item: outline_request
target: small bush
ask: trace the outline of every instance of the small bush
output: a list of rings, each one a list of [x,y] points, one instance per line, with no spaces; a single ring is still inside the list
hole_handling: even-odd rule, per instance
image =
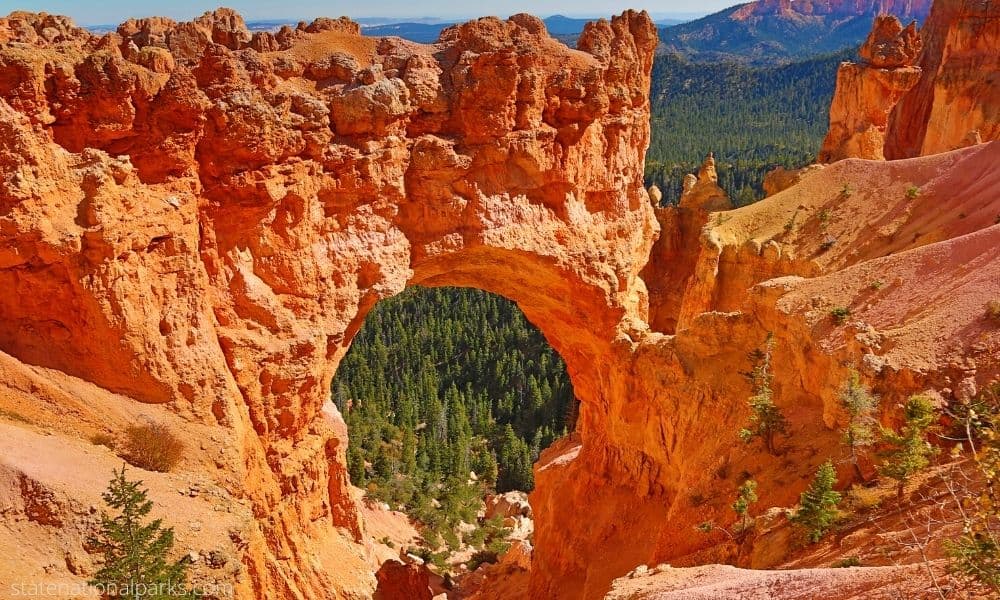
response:
[[[884,282],[881,280],[876,280],[870,283],[870,285],[871,289],[877,291],[884,287]]]
[[[853,190],[848,183],[845,183],[841,190],[840,195],[845,198],[849,197],[853,194]]]
[[[847,503],[852,512],[865,512],[879,508],[885,499],[892,494],[888,491],[879,487],[868,487],[861,485],[853,485],[847,493]]]
[[[477,550],[470,558],[466,564],[470,572],[475,570],[484,563],[490,564],[494,564],[498,562],[498,557],[497,553],[490,550]]]
[[[92,435],[89,440],[94,446],[103,446],[109,449],[114,450],[116,446],[116,439],[111,435],[103,432],[99,432]]]
[[[841,499],[841,495],[832,489],[836,483],[836,472],[830,460],[820,466],[812,483],[800,496],[800,506],[790,520],[801,528],[812,543],[818,542],[830,528],[838,518],[837,506]]]
[[[835,562],[830,566],[833,568],[841,568],[856,567],[861,566],[860,558],[856,556],[851,556],[853,557],[848,557]]]
[[[987,317],[997,323],[1000,323],[1000,300],[993,300],[987,303],[986,310]]]
[[[820,249],[825,252],[831,249],[835,245],[837,241],[835,237],[831,236],[827,236],[824,240],[820,245]]]
[[[832,319],[837,325],[841,325],[845,323],[850,316],[851,312],[849,308],[845,307],[836,307],[831,310],[830,314]]]
[[[164,425],[159,423],[147,423],[138,425],[131,425],[126,430],[123,457],[134,466],[152,471],[167,472],[177,465],[183,453],[184,443]]]
[[[914,185],[912,185],[907,188],[906,193],[906,197],[909,199],[914,199],[920,196],[920,188]]]

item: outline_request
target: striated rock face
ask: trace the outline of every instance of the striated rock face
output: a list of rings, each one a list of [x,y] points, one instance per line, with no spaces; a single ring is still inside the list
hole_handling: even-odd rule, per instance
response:
[[[900,101],[893,112],[886,141],[885,154],[889,159],[926,155],[949,150],[966,145],[966,137],[977,134],[985,141],[1000,139],[1000,51],[1000,5],[993,1],[953,0],[937,0],[921,32],[924,42],[924,50],[919,63],[923,72],[919,82]]]
[[[344,554],[364,555],[364,527],[345,469],[346,428],[329,399],[330,380],[365,316],[375,303],[411,284],[475,286],[513,298],[567,359],[582,400],[600,413],[606,373],[591,370],[621,334],[642,325],[648,297],[639,273],[658,230],[642,181],[643,157],[649,138],[648,89],[656,32],[645,12],[588,24],[575,51],[553,40],[536,17],[486,18],[447,29],[435,46],[361,37],[350,21],[322,19],[263,38],[249,35],[240,15],[224,8],[184,24],[157,17],[126,22],[116,33],[97,39],[63,18],[17,13],[0,21],[0,288],[0,350],[25,364],[52,369],[221,432],[199,444],[212,459],[189,468],[205,469],[254,515],[238,546],[240,598],[370,597],[377,569],[361,570]]]
[[[898,100],[918,82],[921,70],[913,66],[922,47],[915,22],[904,28],[895,16],[880,16],[875,19],[872,31],[859,51],[862,64],[843,62],[838,71],[836,87],[830,111],[830,127],[819,155],[819,162],[832,162],[849,157],[873,159],[884,159],[883,149],[890,115]]]

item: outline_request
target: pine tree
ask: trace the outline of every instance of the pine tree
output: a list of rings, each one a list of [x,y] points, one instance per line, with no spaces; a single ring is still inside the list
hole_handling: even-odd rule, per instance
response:
[[[767,451],[773,455],[779,454],[776,439],[778,435],[788,436],[788,422],[779,408],[773,403],[771,362],[774,343],[773,335],[769,333],[762,349],[756,350],[750,354],[752,369],[747,375],[752,384],[753,394],[748,400],[751,411],[748,426],[739,431],[739,436],[744,442],[749,443],[758,438],[762,440]]]
[[[186,579],[187,564],[181,561],[170,563],[167,558],[174,544],[173,528],[163,528],[161,519],[144,522],[153,506],[141,481],[128,481],[123,464],[121,471],[116,470],[107,490],[102,496],[106,504],[116,511],[116,515],[102,514],[101,535],[92,542],[104,555],[104,564],[89,583],[99,588],[106,597],[161,600],[168,598],[193,598],[197,595],[187,588]]]
[[[820,540],[837,518],[837,512],[836,507],[841,498],[840,494],[832,489],[836,482],[836,473],[832,463],[828,460],[820,466],[812,483],[800,496],[800,506],[791,520],[804,529],[810,541],[814,543]]]
[[[843,438],[844,444],[848,447],[849,457],[858,479],[864,481],[864,476],[859,464],[859,455],[865,449],[875,444],[877,440],[875,411],[878,405],[878,400],[861,382],[859,373],[852,369],[840,392],[839,397],[840,404],[848,414],[849,420],[844,432]]]
[[[908,400],[904,408],[905,423],[900,433],[887,429],[883,431],[884,441],[893,447],[883,454],[884,461],[880,468],[880,473],[897,481],[897,497],[902,498],[906,482],[929,464],[931,458],[936,454],[936,450],[926,439],[927,431],[936,419],[936,414],[931,399],[922,395],[915,395]]]
[[[751,504],[757,502],[758,498],[756,492],[757,486],[757,482],[752,479],[748,479],[742,484],[738,490],[736,499],[731,507],[740,519],[740,524],[739,533],[746,533],[749,529],[750,522],[749,509]]]

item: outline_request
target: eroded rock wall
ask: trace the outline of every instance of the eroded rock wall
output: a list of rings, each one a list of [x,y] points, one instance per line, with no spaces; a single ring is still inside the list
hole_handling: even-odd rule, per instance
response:
[[[1000,4],[994,1],[958,0],[936,0],[921,32],[925,48],[919,63],[922,73],[920,81],[898,104],[892,115],[885,151],[887,157],[891,159],[933,154],[965,146],[977,139],[976,132],[980,141],[1000,140],[1000,54],[996,51],[1000,43]]]
[[[819,162],[828,163],[850,157],[881,160],[885,158],[883,151],[890,114],[898,101],[919,81],[921,70],[914,65],[923,46],[914,21],[904,28],[895,16],[877,16],[871,32],[859,51],[860,63],[844,62],[838,70],[836,86],[830,110],[830,126],[819,155]]]
[[[994,1],[954,0],[937,0],[917,37],[914,24],[904,28],[892,17],[877,17],[870,35],[861,49],[861,63],[844,63],[838,73],[837,87],[830,111],[830,127],[819,157],[821,162],[832,162],[845,158],[895,159],[929,155],[1000,138],[1000,66],[997,49],[1000,44],[1000,7]]]
[[[656,31],[647,14],[634,12],[587,26],[575,51],[551,39],[534,16],[480,20],[449,28],[433,46],[362,37],[349,21],[322,19],[268,36],[250,36],[232,11],[218,11],[186,24],[157,18],[128,24],[101,39],[44,15],[18,14],[0,22],[0,284],[0,350],[11,360],[74,376],[109,392],[101,407],[136,402],[220,434],[197,445],[208,458],[188,467],[211,473],[250,514],[236,550],[240,598],[368,597],[376,590],[375,569],[362,569],[364,526],[345,471],[345,425],[328,398],[332,375],[371,306],[411,284],[474,286],[513,298],[565,359],[581,404],[577,431],[542,455],[531,500],[537,526],[529,587],[531,598],[600,599],[613,580],[643,563],[731,560],[715,538],[692,530],[696,523],[731,519],[730,503],[745,473],[758,480],[761,506],[791,506],[819,464],[839,452],[837,389],[854,364],[890,408],[914,391],[932,390],[944,402],[998,376],[1000,332],[984,313],[985,302],[1000,296],[997,143],[904,162],[840,161],[753,205],[730,211],[708,164],[686,188],[680,209],[654,209],[642,185],[643,157],[649,137],[648,88]],[[787,413],[793,433],[778,458],[736,440],[747,418],[747,354],[759,347],[774,334],[775,402]],[[849,308],[853,318],[840,325],[829,317],[835,307]]]
[[[271,599],[368,596],[375,587],[374,572],[343,571],[335,551],[347,539],[362,553],[363,525],[345,470],[345,426],[328,398],[332,375],[371,306],[411,284],[475,286],[513,298],[567,360],[583,401],[597,401],[606,373],[592,370],[622,330],[643,324],[648,296],[639,274],[658,228],[642,184],[643,156],[649,137],[648,87],[656,34],[648,15],[633,12],[588,25],[574,50],[550,38],[537,17],[484,18],[448,29],[434,46],[363,37],[350,21],[322,19],[268,36],[251,36],[237,13],[222,9],[185,24],[158,18],[127,22],[106,37],[94,37],[62,18],[20,12],[0,21],[0,286],[0,349],[23,362],[57,370],[226,432],[216,467],[232,493],[252,506],[254,538],[242,545],[241,592]]]

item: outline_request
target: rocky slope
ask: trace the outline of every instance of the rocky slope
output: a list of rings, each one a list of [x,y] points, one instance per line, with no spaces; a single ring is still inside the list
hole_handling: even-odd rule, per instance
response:
[[[87,566],[55,559],[83,553],[77,505],[98,493],[115,458],[101,449],[86,479],[72,476],[86,437],[142,418],[164,422],[183,434],[190,448],[177,474],[144,474],[164,503],[178,477],[205,480],[234,515],[216,530],[193,532],[182,527],[188,503],[169,513],[182,543],[230,552],[232,571],[200,574],[232,583],[236,598],[369,597],[377,584],[391,590],[416,578],[410,570],[378,563],[345,470],[343,422],[328,399],[331,377],[370,307],[409,284],[473,286],[513,298],[564,358],[581,404],[577,431],[545,452],[536,468],[534,549],[529,573],[518,580],[532,599],[600,599],[616,579],[640,565],[729,561],[721,540],[691,530],[707,518],[726,524],[741,471],[758,480],[761,506],[791,506],[819,464],[840,451],[836,391],[853,364],[882,397],[886,423],[909,393],[928,390],[946,403],[1000,376],[1000,330],[985,314],[985,303],[1000,297],[999,142],[896,162],[847,160],[816,170],[761,203],[730,211],[708,160],[676,209],[654,210],[642,185],[642,158],[649,139],[649,74],[657,36],[648,15],[633,12],[588,26],[574,51],[549,38],[537,18],[483,19],[448,29],[434,45],[362,38],[349,20],[326,20],[251,36],[237,14],[222,9],[189,23],[152,19],[124,23],[117,33],[99,39],[47,15],[15,14],[0,22],[0,287],[0,363],[15,376],[0,378],[0,410],[33,452],[57,457],[52,468],[0,452],[4,473],[0,547],[18,547],[25,534],[42,540],[49,558],[13,563],[19,577],[84,581]],[[746,356],[774,334],[775,396],[794,432],[780,459],[735,440],[747,417]],[[829,318],[836,307],[851,309],[846,324]]]
[[[699,61],[742,60],[771,64],[775,61],[795,59],[857,46],[864,38],[871,26],[873,18],[881,14],[894,15],[901,19],[922,21],[927,17],[931,4],[930,0],[853,0],[758,0],[735,6],[691,22],[663,29],[661,35],[663,50],[681,53]]]

